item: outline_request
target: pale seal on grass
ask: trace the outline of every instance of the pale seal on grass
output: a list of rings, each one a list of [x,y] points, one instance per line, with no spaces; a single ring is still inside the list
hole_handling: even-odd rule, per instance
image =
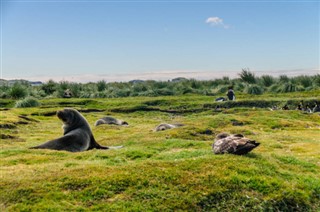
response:
[[[64,133],[62,137],[52,140],[46,142],[38,146],[32,147],[30,149],[42,149],[63,150],[73,152],[77,152],[84,151],[96,148],[97,149],[109,149],[109,147],[102,146],[97,143],[93,135],[89,125],[87,121],[77,110],[70,108],[64,108],[66,109],[57,112],[57,117],[64,123],[63,127]]]
[[[108,116],[104,117],[100,119],[97,120],[94,125],[97,126],[102,124],[106,124],[115,125],[127,126],[129,125],[128,122],[121,120]]]
[[[179,127],[184,126],[184,125],[179,123],[175,124],[171,124],[164,123],[160,124],[153,130],[156,131],[161,131],[165,130]]]
[[[216,136],[215,141],[212,146],[214,154],[221,154],[228,153],[240,155],[246,154],[251,151],[258,146],[259,146],[260,143],[258,143],[254,140],[247,138],[240,134],[237,134],[231,135],[227,133],[221,133]]]

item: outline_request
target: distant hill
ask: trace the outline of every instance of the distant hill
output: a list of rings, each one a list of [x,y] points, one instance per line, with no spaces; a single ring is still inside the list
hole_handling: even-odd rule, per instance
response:
[[[144,81],[145,80],[141,80],[137,79],[138,80],[133,80],[129,81],[129,83],[133,83],[134,84],[139,83],[143,83]]]
[[[0,79],[0,86],[6,85],[10,86],[18,82],[21,83],[26,84],[30,84],[32,86],[39,86],[43,84],[41,81],[29,81],[21,79],[10,80]]]
[[[187,78],[182,77],[178,77],[171,80],[173,82],[178,82],[188,80]]]

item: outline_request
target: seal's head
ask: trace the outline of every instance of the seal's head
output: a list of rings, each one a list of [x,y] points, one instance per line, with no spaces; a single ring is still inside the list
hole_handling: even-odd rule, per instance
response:
[[[130,125],[127,123],[129,122],[124,121],[121,121],[121,125],[126,126]]]
[[[162,131],[168,129],[168,127],[164,125],[162,125],[156,128],[158,129],[155,130],[159,131]]]
[[[102,124],[106,124],[106,121],[102,120],[104,119],[100,119],[96,121],[94,125],[97,126]]]
[[[73,123],[76,116],[76,113],[79,113],[75,110],[70,108],[65,108],[65,109],[58,111],[57,112],[57,116],[65,125],[69,125]]]

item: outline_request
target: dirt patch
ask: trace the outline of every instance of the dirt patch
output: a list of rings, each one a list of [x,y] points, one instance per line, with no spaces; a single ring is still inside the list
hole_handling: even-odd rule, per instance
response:
[[[10,135],[2,134],[0,134],[0,138],[3,139],[17,139],[18,137]]]
[[[17,127],[15,124],[0,124],[0,129],[13,129]]]
[[[56,115],[56,111],[50,111],[48,112],[44,112],[40,113],[40,112],[33,113],[30,115],[35,116],[52,116]]]
[[[98,109],[81,109],[77,111],[84,113],[97,112],[103,112],[106,110]]]
[[[0,108],[0,111],[7,111],[11,109],[8,108]]]
[[[232,125],[235,126],[243,126],[244,124],[245,123],[237,120],[231,120]]]
[[[23,121],[19,121],[17,122],[14,123],[17,124],[25,125],[29,124],[29,122]]]
[[[36,122],[40,122],[38,120],[31,118],[30,118],[25,115],[19,115],[18,117],[27,121]]]

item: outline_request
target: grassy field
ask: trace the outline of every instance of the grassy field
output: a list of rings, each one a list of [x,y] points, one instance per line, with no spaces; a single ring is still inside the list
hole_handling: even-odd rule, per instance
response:
[[[14,101],[1,99],[0,125],[1,129],[1,159],[0,206],[2,211],[64,211],[68,210],[77,211],[91,210],[96,211],[174,211],[178,210],[199,211],[320,211],[320,113],[306,114],[296,110],[282,111],[271,111],[266,108],[273,105],[283,106],[287,102],[292,109],[301,99],[307,102],[320,101],[319,92],[303,92],[277,95],[273,94],[265,94],[261,96],[237,95],[237,102],[214,103],[216,97],[200,96],[147,97],[107,99],[49,99],[41,100],[41,106],[37,108],[12,108]],[[76,153],[47,150],[33,150],[28,148],[62,135],[61,122],[55,115],[56,111],[65,107],[72,107],[81,111],[88,121],[98,143],[109,146],[124,145],[124,148],[115,150],[93,150]],[[246,156],[228,155],[214,155],[211,148],[215,135],[220,132],[241,133],[260,142],[260,146]],[[126,127],[102,125],[96,127],[92,126],[96,120],[106,115],[110,115],[127,121],[130,125]],[[160,132],[152,132],[157,125],[164,122],[169,123],[184,123],[184,127]],[[223,110],[215,110],[216,105],[221,105]]]

